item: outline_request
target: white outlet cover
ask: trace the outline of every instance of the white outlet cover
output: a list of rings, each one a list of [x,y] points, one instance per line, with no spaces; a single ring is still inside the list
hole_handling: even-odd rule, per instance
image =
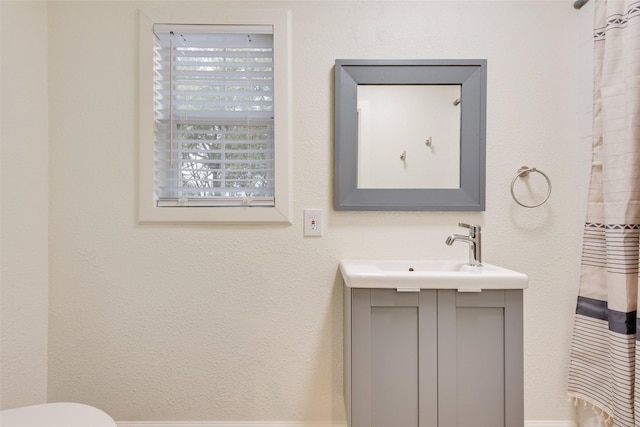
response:
[[[304,236],[322,236],[322,209],[304,209]]]

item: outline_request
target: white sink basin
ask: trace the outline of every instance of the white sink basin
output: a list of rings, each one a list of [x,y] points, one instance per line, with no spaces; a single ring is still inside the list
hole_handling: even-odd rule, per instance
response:
[[[483,263],[482,267],[473,267],[464,262],[448,260],[377,260],[356,259],[340,261],[340,270],[347,288],[389,288],[409,292],[421,289],[456,289],[460,291],[475,292],[485,289],[523,289],[528,287],[528,275],[494,265]]]

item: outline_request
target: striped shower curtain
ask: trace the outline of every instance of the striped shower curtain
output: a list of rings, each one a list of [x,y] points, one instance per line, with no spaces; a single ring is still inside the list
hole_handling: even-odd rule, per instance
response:
[[[638,300],[640,216],[640,0],[595,0],[594,47],[595,51],[593,140],[592,167],[583,245],[580,280],[570,358],[568,391],[577,403],[590,406],[612,426],[640,426],[640,386],[636,395],[636,378],[640,385],[640,344],[636,332]]]

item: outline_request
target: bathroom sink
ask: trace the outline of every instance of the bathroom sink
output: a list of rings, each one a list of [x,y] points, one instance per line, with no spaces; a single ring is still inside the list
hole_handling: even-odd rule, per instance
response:
[[[470,292],[493,289],[523,289],[528,287],[528,275],[494,265],[485,263],[479,267],[471,266],[465,262],[448,260],[380,260],[354,259],[341,261],[340,270],[347,288],[388,288],[409,292],[421,289],[453,289]]]

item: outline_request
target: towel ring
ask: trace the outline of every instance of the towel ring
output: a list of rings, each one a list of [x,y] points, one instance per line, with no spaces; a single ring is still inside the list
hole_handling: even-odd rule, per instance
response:
[[[551,193],[552,187],[551,181],[547,175],[541,171],[535,168],[530,168],[526,166],[522,166],[518,171],[517,175],[512,180],[510,189],[513,199],[520,205],[526,208],[534,208],[540,206],[546,202],[549,198]],[[519,201],[515,195],[514,191],[514,187],[516,180],[520,177],[524,178],[528,176],[530,172],[536,172],[542,175],[546,179],[548,186],[548,191],[544,199],[540,203],[532,205],[526,205]]]

